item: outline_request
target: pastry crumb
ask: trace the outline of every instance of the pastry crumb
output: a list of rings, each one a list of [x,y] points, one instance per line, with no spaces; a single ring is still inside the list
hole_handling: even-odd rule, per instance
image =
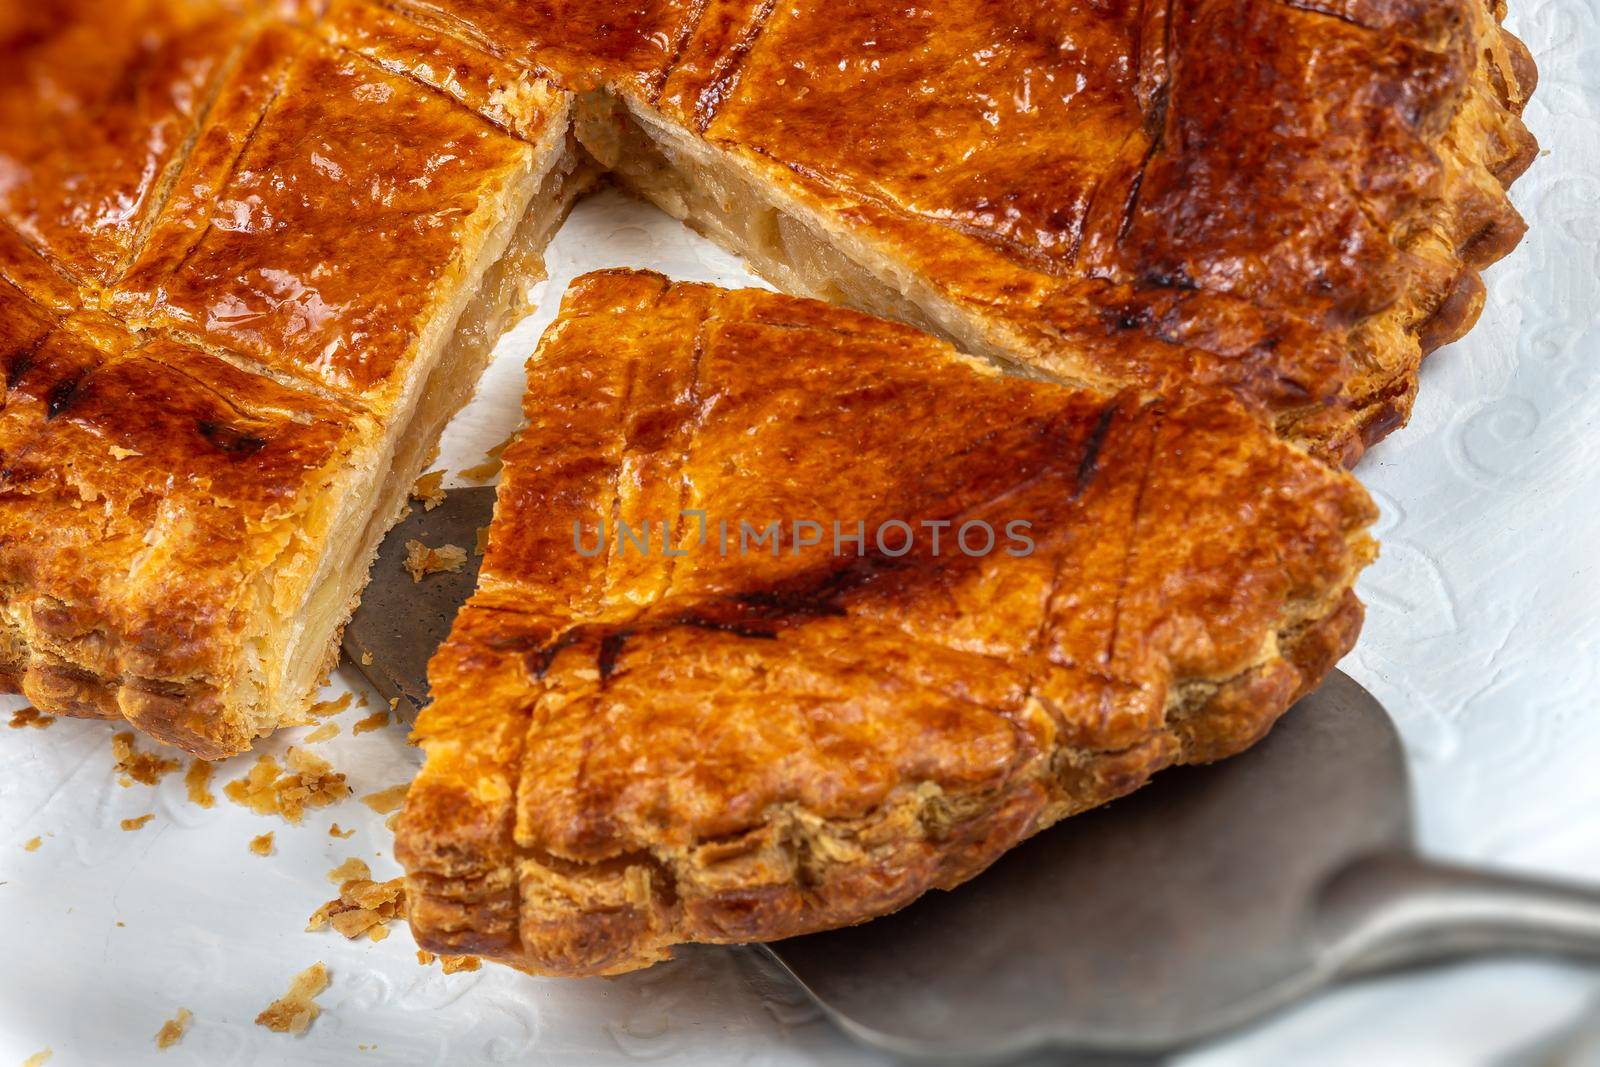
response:
[[[30,727],[38,729],[46,728],[56,721],[56,717],[42,712],[30,705],[22,708],[14,712],[9,722],[10,728],[15,729]]]
[[[304,743],[319,743],[330,739],[338,735],[341,727],[336,723],[329,722],[323,724],[305,736]]]
[[[214,766],[205,760],[195,759],[191,763],[185,775],[185,782],[188,800],[203,808],[211,808],[215,802],[215,796],[209,788],[214,772]]]
[[[42,840],[40,836],[35,836],[27,841],[23,846],[25,851],[32,852],[36,851],[42,846]]]
[[[274,849],[274,833],[270,831],[251,839],[249,846],[251,852],[259,856],[268,856],[272,854]]]
[[[264,1009],[255,1019],[256,1024],[278,1033],[304,1034],[322,1010],[314,1001],[329,985],[328,973],[324,964],[319,961],[303,971],[294,978],[287,993]]]
[[[370,880],[371,872],[367,864],[359,858],[351,857],[327,872],[327,877],[330,882],[337,885],[352,880]]]
[[[348,691],[336,698],[317,702],[304,709],[298,716],[283,720],[279,726],[315,726],[325,717],[338,714],[348,708],[352,694]],[[319,686],[326,687],[331,680],[325,674],[320,681]]]
[[[440,960],[442,972],[448,974],[475,971],[481,968],[481,961],[478,957],[469,955],[448,955],[440,956],[423,949],[418,949],[416,954],[419,965],[426,966]]]
[[[114,444],[109,447],[109,452],[114,459],[119,461],[128,458],[141,456],[144,454],[138,450],[121,447]]]
[[[370,651],[366,651],[361,654],[360,661],[361,665],[366,666],[372,665],[373,661],[373,656]]]
[[[132,731],[116,733],[112,738],[115,770],[119,775],[120,784],[127,786],[135,782],[149,786],[157,785],[163,777],[179,769],[179,760],[137,750]]]
[[[378,711],[356,722],[352,728],[352,734],[356,735],[380,729],[388,724],[390,717],[388,711]]]
[[[40,1067],[51,1059],[53,1055],[53,1050],[49,1048],[45,1048],[33,1054],[22,1062],[21,1067]]]
[[[422,503],[425,511],[430,511],[444,502],[446,498],[446,494],[441,484],[446,471],[442,469],[426,473],[417,478],[411,490],[411,498]]]
[[[325,807],[344,799],[351,791],[342,773],[335,772],[327,761],[298,747],[289,749],[285,756],[286,767],[281,769],[270,755],[262,755],[246,776],[228,783],[223,792],[234,802],[262,815],[278,814],[288,823],[299,824],[307,808]]]
[[[339,896],[323,904],[308,919],[307,931],[317,931],[329,926],[348,939],[353,940],[365,934],[373,941],[380,941],[389,935],[385,925],[405,914],[404,879],[399,877],[381,883],[370,879],[370,869],[360,859],[351,859],[329,872],[329,878],[340,884]]]
[[[122,831],[135,831],[141,829],[154,817],[154,813],[148,813],[135,818],[124,819],[120,821]]]
[[[409,784],[403,783],[374,793],[362,796],[361,801],[372,810],[380,814],[386,814],[397,810],[403,805]]]
[[[315,719],[319,720],[330,716],[339,714],[348,709],[353,698],[353,693],[347,691],[339,697],[334,699],[316,703],[309,710],[309,714]]]
[[[193,1017],[188,1009],[179,1007],[175,1017],[163,1023],[154,1038],[157,1047],[161,1049],[167,1049],[179,1043],[185,1034]]]
[[[403,565],[416,583],[420,583],[424,577],[435,573],[458,572],[464,568],[467,558],[465,550],[453,544],[445,544],[435,548],[429,548],[415,538],[406,542],[407,555]]]
[[[245,777],[229,782],[224,788],[224,794],[234,803],[248,807],[260,814],[273,814],[277,811],[276,795],[272,788],[280,775],[279,765],[270,755],[262,754]]]
[[[477,481],[484,481],[494,478],[502,470],[502,455],[516,435],[512,435],[486,451],[484,462],[460,471],[462,477]]]
[[[342,829],[336,821],[330,825],[328,832],[329,836],[342,839],[347,839],[356,832],[354,828],[346,829]]]

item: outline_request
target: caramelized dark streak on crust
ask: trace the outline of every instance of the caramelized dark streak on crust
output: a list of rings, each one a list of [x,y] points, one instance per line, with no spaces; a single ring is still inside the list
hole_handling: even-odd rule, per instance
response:
[[[528,429],[509,450],[479,588],[429,669],[435,699],[416,724],[428,761],[413,786],[396,837],[417,939],[432,951],[475,952],[544,974],[617,973],[664,958],[675,943],[765,940],[862,920],[970,877],[1019,840],[1059,819],[1133,790],[1163,766],[1222,758],[1252,743],[1352,645],[1362,616],[1350,584],[1371,553],[1371,505],[1356,484],[1261,431],[1237,404],[1078,391],[996,375],[923,334],[826,305],[753,291],[727,292],[627,271],[580,278],[529,366]],[[792,551],[719,554],[716,542],[685,557],[641,559],[616,547],[586,558],[572,548],[574,521],[590,546],[599,515],[629,522],[675,514],[679,504],[717,517],[861,517],[869,531],[890,517],[991,523],[1027,518],[1037,549],[1027,556],[932,554],[925,538],[908,556]],[[679,525],[674,544],[693,543],[693,525]]]

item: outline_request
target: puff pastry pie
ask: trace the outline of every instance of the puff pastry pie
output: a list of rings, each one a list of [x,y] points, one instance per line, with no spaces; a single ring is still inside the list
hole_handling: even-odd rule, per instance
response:
[[[542,974],[579,975],[623,972],[665,957],[674,943],[760,941],[865,919],[972,876],[1014,843],[1063,817],[1130,791],[1163,766],[1221,758],[1250,744],[1352,645],[1362,612],[1350,585],[1374,549],[1365,529],[1375,512],[1358,484],[1267,432],[1227,397],[1097,392],[1005,376],[919,331],[807,299],[668,282],[653,274],[605,271],[579,279],[528,365],[527,428],[508,450],[479,587],[429,668],[433,698],[414,731],[428,755],[397,828],[413,931],[428,950],[486,955]],[[984,538],[1025,521],[1030,545]],[[717,531],[772,525],[770,543]],[[647,552],[622,531],[649,531]]]

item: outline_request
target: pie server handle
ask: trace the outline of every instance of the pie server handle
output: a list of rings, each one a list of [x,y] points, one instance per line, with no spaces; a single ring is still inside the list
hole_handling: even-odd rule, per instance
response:
[[[1340,977],[1350,977],[1471,956],[1491,954],[1551,954],[1600,961],[1600,889],[1433,861],[1413,853],[1396,851],[1355,861],[1329,881],[1319,900],[1317,915]]]

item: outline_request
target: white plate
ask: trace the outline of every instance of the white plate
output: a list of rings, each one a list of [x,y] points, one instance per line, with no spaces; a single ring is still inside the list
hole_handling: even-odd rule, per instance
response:
[[[301,932],[308,915],[333,893],[324,872],[349,855],[366,859],[379,879],[397,874],[382,818],[355,801],[312,813],[299,828],[254,815],[222,799],[209,811],[187,803],[180,774],[153,788],[115,784],[106,724],[60,721],[47,730],[0,730],[0,1066],[50,1047],[53,1065],[74,1064],[595,1063],[635,1059],[684,1064],[868,1062],[751,953],[703,948],[637,976],[578,982],[531,979],[497,967],[449,976],[419,965],[403,925],[381,944]],[[1345,664],[1397,717],[1413,757],[1424,843],[1439,854],[1600,880],[1600,717],[1591,708],[1600,672],[1600,42],[1596,0],[1535,0],[1518,4],[1514,22],[1538,55],[1542,81],[1527,118],[1548,150],[1513,192],[1533,229],[1518,251],[1489,273],[1489,309],[1467,340],[1431,358],[1412,424],[1372,453],[1358,471],[1383,506],[1383,555],[1361,583],[1370,614],[1359,648]],[[1576,1016],[1600,986],[1600,973],[1549,963],[1501,963],[1460,968],[1338,991],[1258,1030],[1190,1057],[1190,1064],[1485,1063]],[[540,310],[504,341],[475,399],[447,432],[440,463],[452,472],[474,464],[517,425],[523,363],[573,275],[620,264],[729,285],[758,284],[738,263],[651,208],[609,192],[582,203],[552,246]],[[419,760],[398,726],[353,737],[349,711],[340,737],[319,747],[363,794],[410,779]],[[256,1014],[316,959],[333,972],[322,1015],[302,1039],[274,1034],[252,1024]],[[195,1013],[191,1032],[177,1047],[158,1053],[152,1035],[181,1005]],[[277,855],[251,855],[249,838],[275,830]],[[361,687],[358,675],[342,667],[326,696]],[[246,770],[253,755],[220,766],[216,787]],[[307,730],[273,737],[260,750],[279,754]],[[120,819],[155,813],[138,832],[121,831]],[[332,820],[358,830],[348,841],[327,836]]]

